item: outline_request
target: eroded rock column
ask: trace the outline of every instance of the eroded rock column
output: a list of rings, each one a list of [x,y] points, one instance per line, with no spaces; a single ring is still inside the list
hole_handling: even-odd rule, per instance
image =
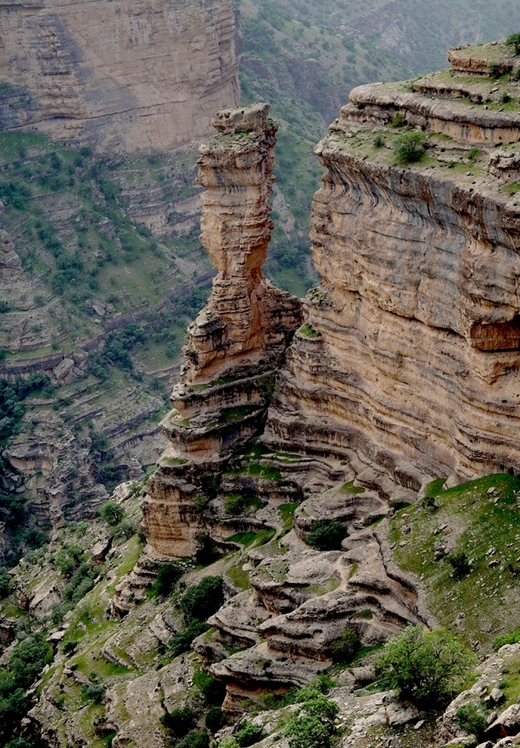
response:
[[[174,410],[162,421],[162,428],[170,443],[150,484],[150,493],[144,503],[144,529],[152,547],[168,555],[181,557],[194,554],[198,536],[202,531],[211,531],[211,519],[207,520],[200,508],[211,496],[218,477],[230,456],[240,450],[263,428],[277,370],[292,334],[301,322],[301,303],[286,292],[276,289],[263,277],[262,270],[272,229],[269,199],[272,190],[276,125],[269,117],[269,104],[219,111],[212,122],[219,134],[200,147],[199,181],[204,187],[201,241],[218,271],[208,303],[188,330],[189,342],[184,351],[186,361],[171,399]]]

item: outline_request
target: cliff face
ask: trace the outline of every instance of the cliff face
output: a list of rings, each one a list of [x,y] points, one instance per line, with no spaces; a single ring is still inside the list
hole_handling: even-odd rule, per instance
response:
[[[102,2],[16,2],[3,3],[0,9],[0,103],[3,129],[35,128],[54,137],[78,137],[101,150],[172,149],[208,133],[212,113],[221,106],[236,104],[239,95],[237,68],[235,16],[231,0],[161,0],[155,3],[150,0]]]
[[[345,630],[356,631],[365,646],[381,642],[408,624],[435,625],[425,606],[420,583],[393,565],[388,520],[397,508],[415,503],[420,488],[439,476],[455,482],[481,474],[520,469],[520,441],[518,437],[520,216],[515,200],[520,124],[512,98],[520,93],[515,81],[441,73],[413,83],[376,85],[356,89],[316,151],[327,171],[312,204],[313,257],[323,283],[308,294],[304,320],[282,357],[283,343],[300,319],[293,301],[286,300],[275,315],[265,303],[260,268],[269,227],[263,197],[269,193],[272,127],[260,108],[262,129],[231,112],[215,120],[223,134],[201,149],[201,180],[208,189],[204,200],[203,241],[219,271],[209,303],[191,328],[182,378],[171,399],[176,409],[162,424],[173,447],[163,455],[144,506],[144,527],[151,547],[171,557],[191,553],[202,530],[219,542],[269,524],[277,532],[273,541],[244,552],[237,566],[247,573],[247,590],[239,591],[230,581],[229,599],[209,622],[217,631],[211,641],[200,636],[193,647],[227,688],[226,711],[240,711],[243,699],[265,691],[276,692],[307,681],[331,663],[334,647]],[[339,526],[340,538],[320,553],[309,534]],[[230,516],[238,496],[264,504],[255,516]],[[485,57],[468,65],[469,71],[491,64],[493,46],[465,52]],[[280,367],[272,399],[266,397],[258,374],[271,376]],[[264,427],[263,414],[269,404],[267,423],[254,449],[244,452],[244,444]],[[222,650],[222,642],[247,649],[229,657]],[[294,511],[294,522],[286,523],[287,506]],[[273,319],[286,320],[281,328],[273,327]],[[282,298],[269,289],[268,298]]]
[[[305,452],[349,456],[354,450],[390,472],[399,483],[418,489],[425,476],[451,477],[456,480],[508,469],[520,470],[520,443],[518,438],[519,326],[520,216],[509,182],[516,178],[516,155],[520,133],[520,122],[515,105],[499,106],[518,95],[517,83],[443,73],[409,84],[371,85],[356,89],[316,151],[327,171],[314,200],[312,216],[313,256],[323,281],[309,299],[307,334],[295,337],[268,422],[267,441],[270,445],[296,445]],[[427,153],[417,164],[398,165],[391,149],[404,123],[427,132]],[[494,46],[458,51],[470,70],[488,69],[497,54]],[[462,102],[470,90],[480,106]]]

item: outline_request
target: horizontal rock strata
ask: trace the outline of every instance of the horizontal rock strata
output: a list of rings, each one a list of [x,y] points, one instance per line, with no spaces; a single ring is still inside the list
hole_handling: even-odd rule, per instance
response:
[[[263,276],[262,269],[272,228],[269,200],[272,191],[276,124],[268,118],[269,105],[258,105],[219,112],[212,121],[219,134],[200,148],[199,181],[206,189],[203,195],[202,242],[218,271],[209,301],[188,331],[189,343],[184,350],[186,361],[171,399],[174,409],[162,422],[163,431],[172,445],[164,454],[149,487],[149,495],[144,504],[144,527],[149,543],[158,552],[177,557],[193,555],[197,548],[197,538],[206,527],[201,506],[215,496],[220,475],[228,459],[262,429],[281,358],[294,330],[301,322],[300,303],[289,294],[274,288]]]
[[[309,298],[307,325],[298,332],[290,349],[268,421],[266,440],[271,447],[347,457],[349,450],[357,451],[393,473],[398,484],[417,489],[428,476],[452,476],[452,481],[507,469],[520,470],[520,443],[518,437],[518,383],[520,356],[520,301],[517,284],[520,266],[520,210],[502,185],[516,176],[518,147],[506,144],[520,141],[520,118],[514,106],[500,111],[495,102],[499,95],[518,96],[517,83],[502,84],[502,92],[492,78],[485,83],[492,104],[485,108],[442,97],[451,75],[429,76],[429,97],[412,90],[411,84],[371,85],[354,90],[346,107],[316,151],[327,171],[312,207],[313,257],[323,283]],[[415,164],[400,165],[390,151],[395,139],[403,136],[405,125],[428,132],[426,156]],[[374,129],[380,133],[380,146],[374,146]],[[413,85],[424,91],[421,80]]]

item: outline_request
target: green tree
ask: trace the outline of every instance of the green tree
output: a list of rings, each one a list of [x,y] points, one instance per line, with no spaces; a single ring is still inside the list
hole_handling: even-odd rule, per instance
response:
[[[7,597],[11,591],[11,577],[6,568],[4,567],[0,567],[0,599]]]
[[[308,545],[320,551],[337,550],[341,549],[341,543],[346,534],[344,527],[338,520],[314,520],[311,526],[311,531],[307,538]]]
[[[420,132],[409,132],[395,138],[393,146],[394,153],[398,162],[403,164],[420,161],[423,156],[427,139],[424,133]]]
[[[449,701],[461,688],[471,668],[475,663],[475,657],[459,640],[444,629],[439,629],[426,633],[420,627],[408,626],[402,634],[388,641],[376,662],[376,671],[382,686],[395,689],[399,698],[410,700],[418,705],[439,706]]]
[[[180,607],[187,621],[196,620],[203,621],[216,612],[223,602],[222,578],[217,576],[209,576],[203,578],[198,584],[190,587],[180,601]]]
[[[100,516],[105,522],[111,526],[116,526],[121,522],[125,514],[124,508],[112,501],[107,501],[102,504],[100,512]]]
[[[520,55],[520,32],[515,32],[508,36],[506,40],[506,44],[513,47],[516,55]]]
[[[284,735],[289,738],[290,748],[330,748],[336,731],[334,722],[339,710],[338,705],[317,691],[313,697],[306,701],[302,705],[294,715],[286,728]]]

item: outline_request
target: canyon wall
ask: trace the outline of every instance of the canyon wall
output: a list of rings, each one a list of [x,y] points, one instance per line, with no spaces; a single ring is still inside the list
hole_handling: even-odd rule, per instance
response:
[[[520,470],[519,410],[520,318],[520,210],[515,199],[520,121],[515,105],[503,106],[520,94],[516,78],[499,82],[481,74],[503,56],[510,70],[516,64],[504,44],[474,47],[449,57],[466,59],[468,73],[461,75],[459,70],[434,74],[414,83],[367,85],[352,91],[351,99],[316,150],[326,172],[312,207],[313,258],[323,282],[309,297],[307,330],[291,346],[270,413],[265,440],[273,448],[297,448],[306,453],[347,457],[356,450],[405,485],[417,489],[428,476],[449,478],[453,482],[507,469]],[[424,132],[426,153],[416,162],[399,163],[395,155],[400,139],[410,137],[404,127]]]
[[[52,0],[14,1],[0,4],[0,109],[2,129],[32,129],[59,138],[75,138],[102,151],[132,151],[142,149],[171,149],[201,138],[209,131],[211,118],[217,107],[236,104],[239,100],[237,34],[232,0],[141,0],[105,2],[101,0],[57,3]]]

